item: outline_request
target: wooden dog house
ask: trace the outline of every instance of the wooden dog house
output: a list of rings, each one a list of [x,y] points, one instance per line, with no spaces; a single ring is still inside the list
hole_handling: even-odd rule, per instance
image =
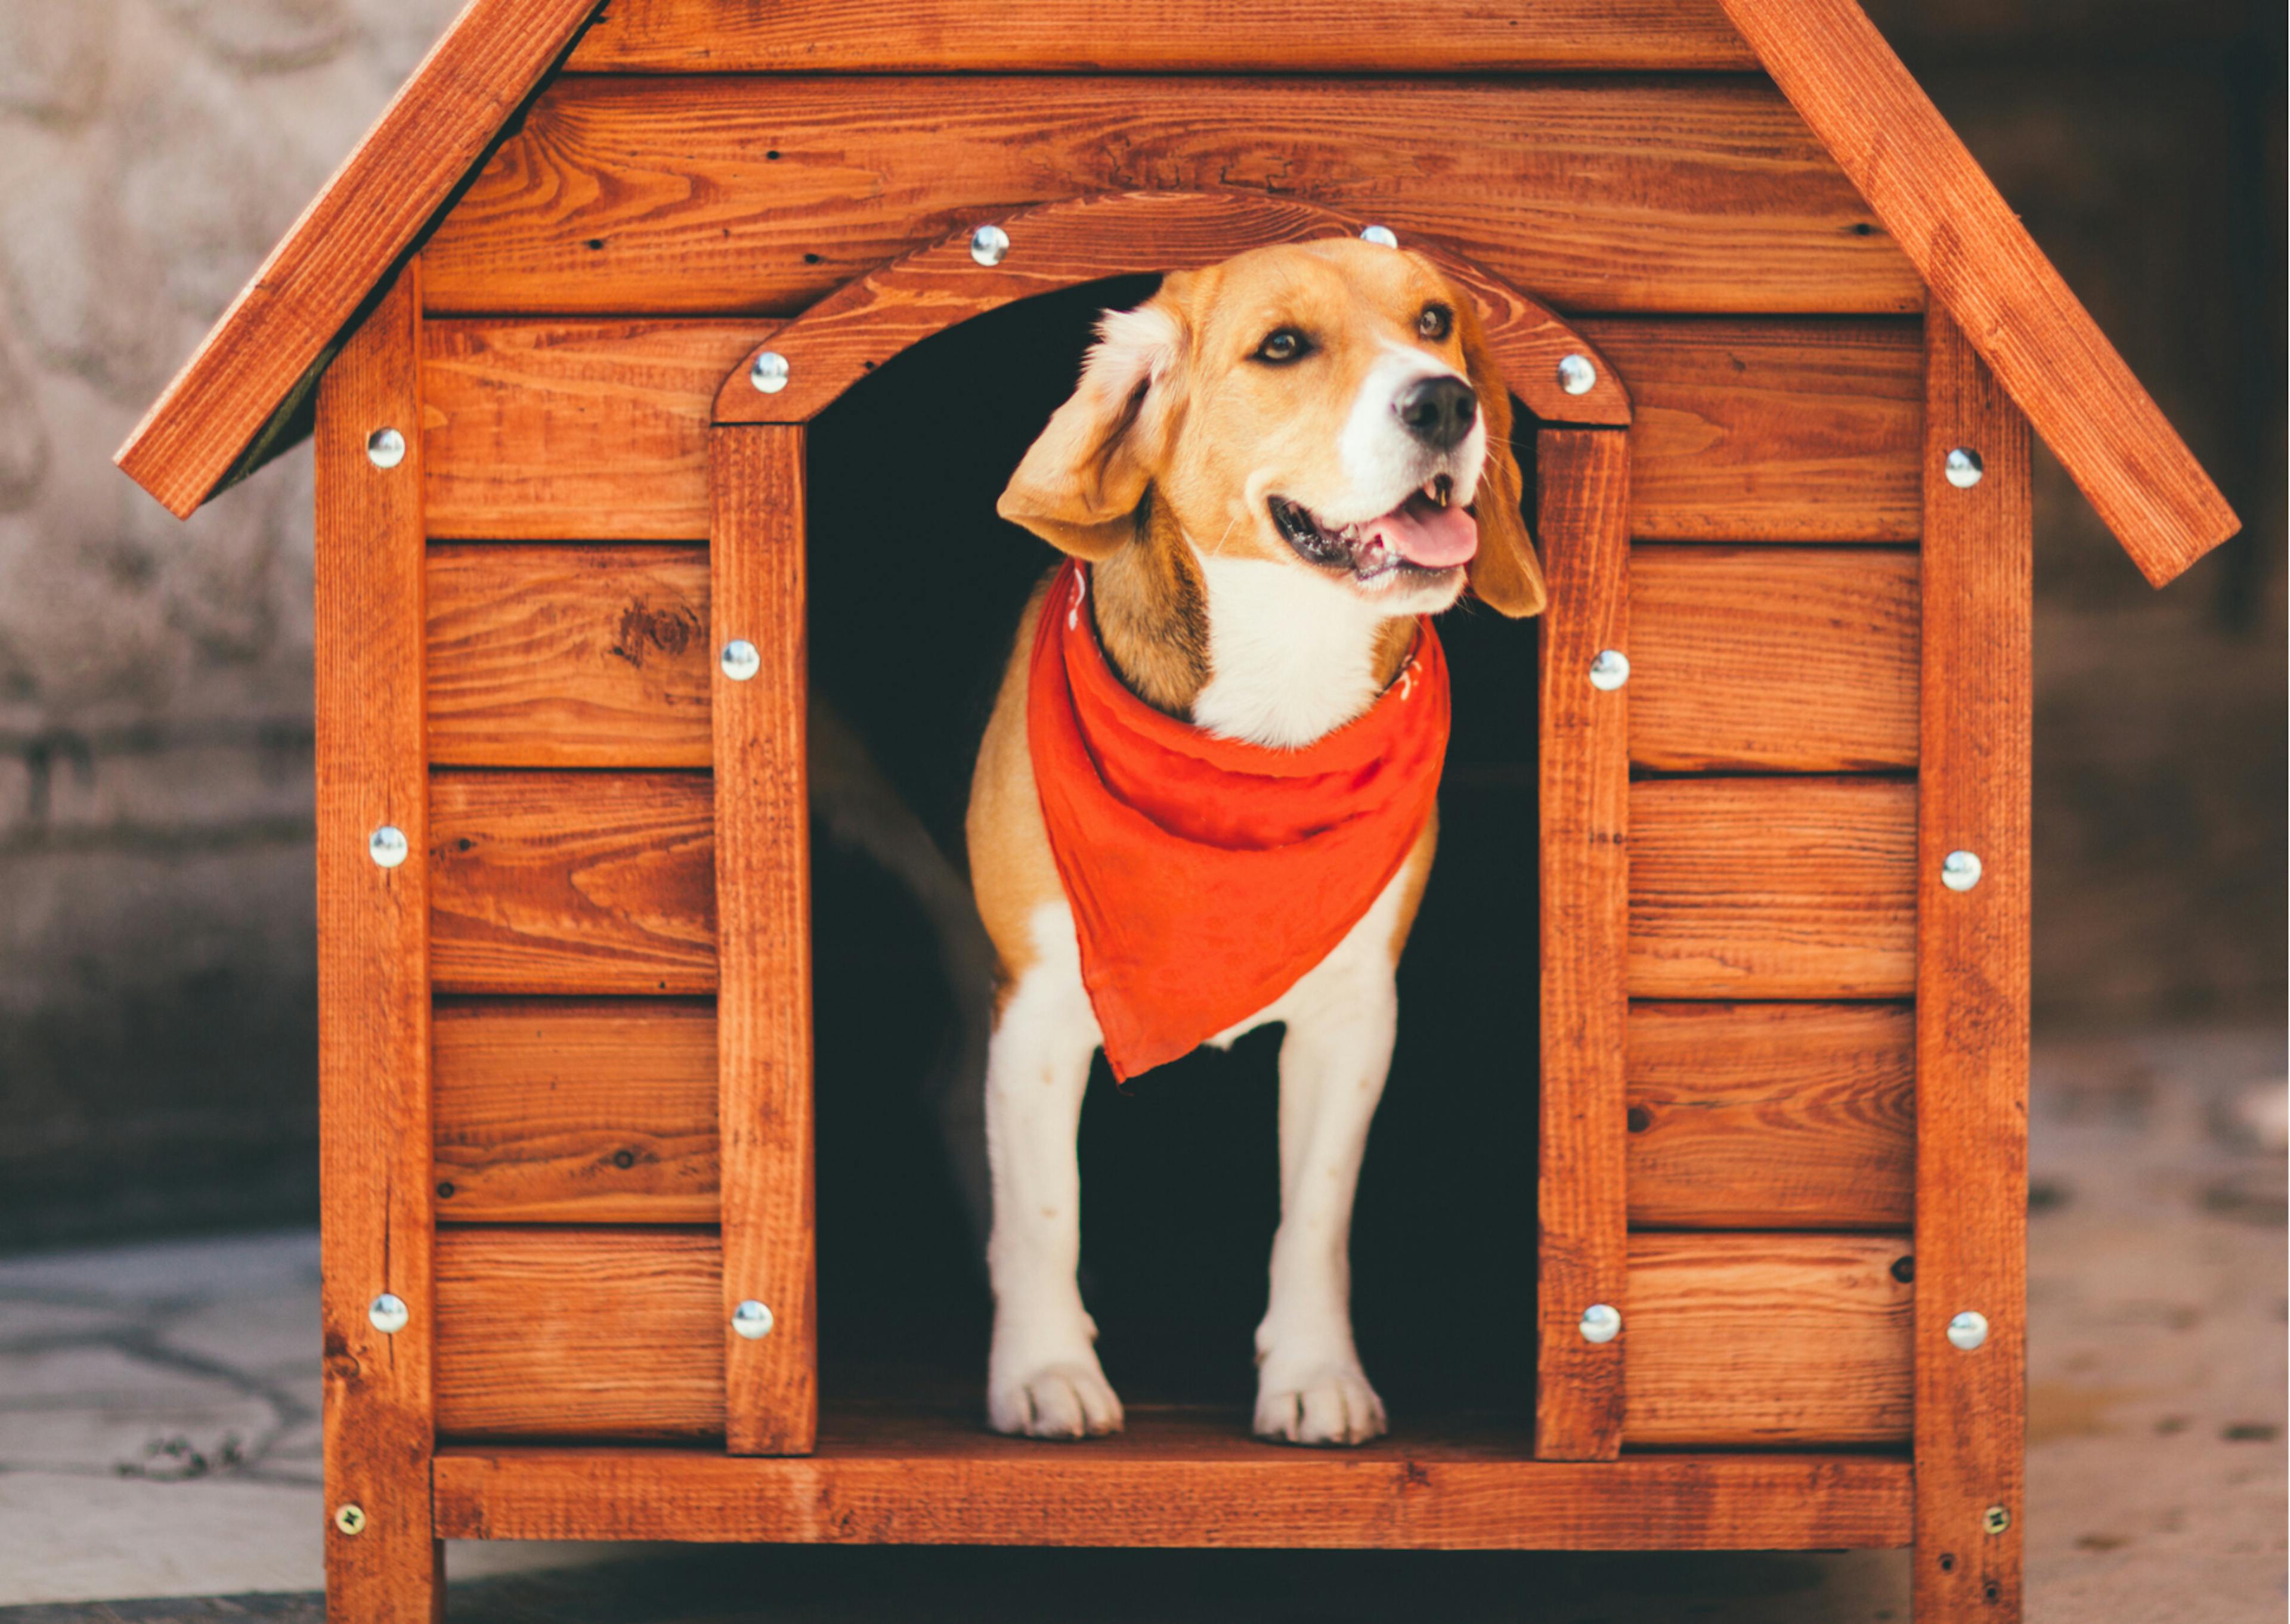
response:
[[[1201,1],[474,0],[119,452],[122,468],[184,516],[314,426],[329,1615],[351,1621],[435,1617],[440,1538],[1701,1548],[1913,1547],[1919,1620],[2016,1619],[2020,1596],[2032,422],[2151,580],[2163,584],[2236,528],[2225,502],[1852,0],[1426,1],[1248,10]],[[1031,294],[1372,224],[1440,257],[1483,304],[1519,400],[1553,601],[1541,626],[1540,730],[1524,775],[1540,797],[1540,1134],[1532,1240],[1539,1346],[1515,1354],[1532,1412],[1398,1428],[1357,1452],[1289,1451],[1250,1440],[1241,1415],[1136,1408],[1125,1437],[1081,1446],[1012,1441],[894,1388],[821,1406],[814,1308],[805,728],[805,427],[856,381],[930,334]]]

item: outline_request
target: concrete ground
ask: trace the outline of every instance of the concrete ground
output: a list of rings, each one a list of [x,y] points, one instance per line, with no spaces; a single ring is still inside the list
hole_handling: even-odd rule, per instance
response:
[[[2285,1616],[2285,1091],[2281,1033],[2160,1035],[2042,1048],[2037,1057],[2032,1144],[2030,1440],[2027,1516],[2030,1617],[2084,1624],[2278,1624]],[[0,1624],[321,1619],[316,1236],[295,1232],[0,1259]],[[965,1620],[1312,1619],[1540,1620],[1557,1624],[1805,1624],[1908,1619],[1906,1560],[1901,1554],[1590,1556],[774,1549],[454,1545],[447,1555],[455,1624],[687,1624],[735,1619]]]

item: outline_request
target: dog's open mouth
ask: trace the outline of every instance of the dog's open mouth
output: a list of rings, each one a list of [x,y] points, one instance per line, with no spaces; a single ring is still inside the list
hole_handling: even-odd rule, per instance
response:
[[[1348,571],[1360,582],[1378,580],[1400,572],[1435,575],[1461,566],[1474,557],[1477,545],[1477,523],[1469,509],[1455,502],[1453,478],[1442,473],[1389,513],[1361,523],[1338,527],[1327,526],[1302,505],[1277,495],[1268,500],[1274,523],[1293,548],[1309,564]]]

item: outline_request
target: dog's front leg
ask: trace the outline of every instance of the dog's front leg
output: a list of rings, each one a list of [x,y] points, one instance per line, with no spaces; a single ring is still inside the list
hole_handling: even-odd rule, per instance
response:
[[[1094,1353],[1095,1327],[1082,1304],[1076,1276],[1079,1259],[1079,1176],[1076,1140],[1082,1101],[1100,1033],[1082,981],[1070,916],[1059,908],[1035,932],[1047,951],[1019,980],[1003,1007],[989,1045],[986,1095],[986,1131],[992,1181],[993,1222],[987,1254],[996,1304],[989,1374],[988,1415],[997,1431],[1042,1437],[1073,1438],[1119,1431],[1124,1413]]]

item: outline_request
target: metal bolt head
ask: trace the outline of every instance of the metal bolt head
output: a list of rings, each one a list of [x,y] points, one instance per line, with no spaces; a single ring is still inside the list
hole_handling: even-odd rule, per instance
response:
[[[1991,1536],[1999,1535],[2008,1530],[2012,1524],[2011,1512],[2000,1504],[1986,1508],[1982,1518],[1982,1526],[1985,1532]]]
[[[1381,246],[1395,248],[1399,244],[1396,234],[1388,228],[1379,224],[1371,224],[1363,228],[1359,234],[1361,240]]]
[[[367,1516],[361,1507],[355,1503],[345,1503],[335,1509],[332,1519],[335,1527],[342,1533],[348,1536],[356,1536],[362,1532],[367,1524]]]
[[[749,375],[751,384],[757,391],[767,394],[775,394],[786,388],[790,374],[790,365],[786,357],[778,352],[767,350],[758,353],[751,365]]]
[[[727,677],[736,682],[746,682],[757,676],[760,668],[760,654],[755,644],[746,639],[734,639],[725,644],[720,656],[719,666]]]
[[[1583,1310],[1579,1325],[1580,1332],[1586,1341],[1594,1344],[1603,1344],[1613,1340],[1619,1333],[1622,1323],[1619,1311],[1611,1305],[1597,1302]]]
[[[392,1336],[405,1327],[410,1318],[410,1311],[405,1302],[396,1295],[386,1292],[374,1298],[369,1305],[368,1316],[371,1324],[380,1332]]]
[[[731,1317],[733,1331],[744,1340],[756,1340],[767,1337],[774,1327],[774,1316],[767,1306],[757,1300],[745,1300],[736,1306]]]
[[[403,831],[395,826],[384,825],[375,829],[369,837],[369,854],[375,864],[386,869],[397,868],[406,860],[410,851],[409,844]]]
[[[1959,850],[1948,852],[1942,864],[1941,879],[1944,886],[1952,891],[1961,892],[1973,889],[1980,882],[1983,871],[1981,859],[1971,851]]]
[[[1958,447],[1948,452],[1944,460],[1944,475],[1950,484],[1958,489],[1969,489],[1978,484],[1983,476],[1984,466],[1979,453],[1968,448]]]
[[[1982,1346],[1989,1335],[1989,1323],[1983,1315],[1976,1311],[1967,1310],[1958,1313],[1950,1322],[1946,1332],[1947,1339],[1958,1350],[1972,1351]]]
[[[1557,370],[1557,377],[1562,390],[1567,395],[1579,396],[1590,391],[1597,384],[1597,375],[1595,364],[1587,357],[1579,354],[1570,353],[1560,359]]]
[[[1003,261],[1010,248],[1010,240],[1005,229],[997,225],[989,223],[978,226],[971,236],[969,249],[971,256],[977,264],[987,267],[996,266]]]
[[[1612,692],[1625,686],[1630,675],[1630,667],[1627,656],[1618,650],[1602,650],[1590,663],[1588,674],[1591,686],[1602,692]]]
[[[387,470],[396,468],[403,461],[407,451],[406,442],[400,431],[392,427],[384,427],[372,431],[367,438],[366,447],[370,461],[378,468]]]

